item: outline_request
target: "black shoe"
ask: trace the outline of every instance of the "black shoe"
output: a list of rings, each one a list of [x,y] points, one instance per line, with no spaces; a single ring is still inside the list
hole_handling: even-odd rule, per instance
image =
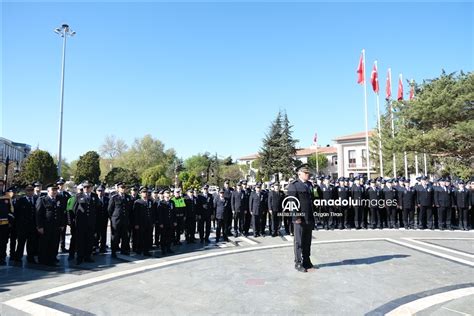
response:
[[[229,240],[226,236],[224,239],[225,242],[229,242]]]
[[[88,257],[89,258],[85,258],[84,261],[84,262],[91,263],[95,262],[92,258]]]
[[[300,272],[307,272],[307,270],[300,264],[295,264],[295,269]]]
[[[205,241],[206,243],[210,243],[210,239],[206,239]]]
[[[239,237],[239,235],[240,234],[236,233],[234,235],[235,238]]]
[[[168,254],[172,254],[175,252],[173,250],[169,249],[167,251]]]

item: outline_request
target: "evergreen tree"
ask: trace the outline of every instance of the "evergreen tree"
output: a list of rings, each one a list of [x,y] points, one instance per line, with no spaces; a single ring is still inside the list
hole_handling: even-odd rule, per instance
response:
[[[21,171],[18,177],[20,183],[25,184],[33,182],[38,180],[44,184],[48,184],[57,180],[57,166],[54,162],[53,157],[46,151],[41,150],[37,149],[30,154],[24,161],[22,165]]]
[[[75,175],[75,183],[79,183],[85,180],[91,181],[93,183],[99,183],[100,169],[100,158],[98,153],[94,151],[90,151],[85,154],[79,158]]]

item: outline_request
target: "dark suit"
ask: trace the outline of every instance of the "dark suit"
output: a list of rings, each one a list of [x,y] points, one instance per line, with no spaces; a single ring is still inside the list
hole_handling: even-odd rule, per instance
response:
[[[374,186],[370,186],[367,190],[367,197],[369,200],[369,206],[370,224],[372,229],[378,228],[382,229],[383,227],[382,220],[384,213],[383,211],[379,211],[383,209],[384,208],[379,208],[378,201],[381,197],[381,191],[378,187]]]
[[[407,229],[412,229],[415,227],[414,218],[415,210],[416,194],[416,190],[412,187],[402,187],[399,191],[399,205],[402,210],[402,215],[404,227]]]
[[[71,194],[66,191],[62,190],[64,191],[58,191],[57,197],[60,201],[60,205],[61,211],[65,213],[66,212],[67,202],[71,196]],[[66,250],[65,242],[66,234],[66,229],[65,229],[61,231],[60,236],[60,243],[62,252],[65,252]]]
[[[47,195],[39,198],[36,204],[36,222],[37,228],[43,228],[44,232],[40,235],[39,242],[39,262],[48,265],[55,265],[56,257],[58,251],[58,247],[61,227],[64,227],[64,214],[60,209],[60,201],[55,198],[52,198]]]
[[[448,186],[449,187],[443,186],[437,188],[434,192],[434,202],[438,209],[438,228],[441,229],[448,228],[446,229],[451,229],[451,222],[453,201],[453,194],[452,189]]]
[[[390,187],[387,186],[382,190],[383,194],[383,198],[385,203],[385,207],[388,219],[388,227],[391,228],[398,228],[397,217],[397,204],[398,194],[397,190],[393,187],[388,188]]]
[[[283,209],[282,204],[283,200],[285,197],[285,195],[283,191],[270,191],[268,195],[268,209],[272,211],[272,212],[271,216],[272,220],[271,224],[273,232],[273,236],[277,235],[279,231],[281,222],[281,216],[278,215],[278,213],[281,213]]]
[[[459,227],[465,230],[468,230],[470,225],[468,224],[470,223],[469,218],[469,212],[471,196],[472,194],[468,189],[464,188],[462,190],[458,188],[454,192],[454,200],[459,216]]]
[[[39,237],[36,225],[36,213],[35,200],[33,196],[29,197],[25,196],[17,200],[15,207],[15,219],[17,224],[18,242],[14,257],[21,260],[23,256],[25,245],[26,243],[27,253],[27,260],[30,262],[34,261],[34,256],[38,254],[38,243]]]
[[[434,225],[433,216],[432,210],[434,202],[434,191],[433,187],[426,185],[427,186],[419,185],[416,193],[417,203],[420,207],[420,215],[419,222],[420,220],[419,226],[420,225],[422,229],[428,228],[430,229],[434,229]]]
[[[310,259],[311,247],[312,233],[315,223],[314,219],[313,190],[313,185],[309,182],[303,182],[299,179],[292,182],[288,185],[288,195],[297,198],[300,204],[299,212],[303,213],[293,218],[294,226],[294,242],[295,264],[301,265],[306,269],[312,267],[312,264]],[[298,224],[297,219],[302,222]]]
[[[267,207],[266,203],[267,203],[263,192],[259,192],[253,191],[250,196],[249,203],[249,209],[252,215],[252,225],[254,233],[254,236],[259,236],[262,232],[264,235],[265,222],[261,219]],[[263,231],[261,230],[263,225]]]
[[[113,231],[112,242],[112,255],[116,252],[120,242],[121,252],[124,254],[129,254],[130,250],[129,237],[129,222],[131,209],[133,204],[130,196],[125,194],[121,195],[117,194],[110,198],[108,208],[108,212],[111,219],[111,223]]]
[[[231,208],[233,213],[234,223],[234,232],[237,236],[239,233],[244,233],[245,212],[248,207],[244,207],[244,203],[246,199],[246,193],[243,189],[238,189],[232,192],[231,201]]]
[[[158,223],[160,227],[160,240],[162,253],[169,252],[171,251],[171,243],[173,238],[175,225],[177,224],[174,201],[170,200],[168,201],[162,200],[157,203]]]
[[[107,229],[109,218],[108,210],[109,198],[105,196],[98,198],[97,216],[96,229],[96,233],[95,246],[100,248],[101,253],[106,251]]]
[[[322,213],[324,214],[321,219],[323,226],[326,230],[333,229],[334,229],[335,225],[335,222],[333,217],[330,212],[334,212],[333,206],[326,205],[322,207]],[[333,187],[328,184],[327,185],[323,183],[320,187],[322,192],[322,200],[324,200],[327,204],[335,198],[335,192]]]
[[[361,185],[358,186],[354,184],[351,189],[351,195],[354,201],[352,202],[357,203],[354,207],[354,220],[355,228],[358,229],[364,227],[365,223],[363,222],[364,216],[364,210],[365,208],[361,200],[364,198],[365,194],[365,188]]]
[[[225,241],[228,241],[226,225],[225,219],[227,218],[226,215],[227,210],[228,206],[231,203],[226,198],[218,196],[214,200],[215,217],[217,222],[216,237],[216,242],[218,242],[220,238],[221,234],[221,230]]]
[[[149,199],[146,200],[142,199],[138,199],[134,201],[133,209],[134,219],[134,225],[138,225],[137,234],[137,239],[136,251],[138,254],[149,255],[152,246],[153,232],[153,226],[157,218],[157,214],[156,205],[153,200]]]
[[[186,205],[185,216],[185,238],[187,242],[191,242],[191,243],[195,241],[196,225],[197,202],[197,198],[193,196],[185,195],[184,200]]]
[[[94,193],[90,193],[88,197],[86,193],[78,193],[73,208],[76,218],[76,229],[75,233],[77,252],[77,260],[80,262],[85,259],[87,260],[91,258],[94,242],[94,237],[96,226],[98,207],[99,209],[99,201],[97,195]]]
[[[211,215],[214,215],[214,206],[213,197],[210,193],[205,195],[203,194],[198,196],[197,204],[198,206],[197,210],[198,220],[198,230],[201,242],[209,240],[211,225]]]

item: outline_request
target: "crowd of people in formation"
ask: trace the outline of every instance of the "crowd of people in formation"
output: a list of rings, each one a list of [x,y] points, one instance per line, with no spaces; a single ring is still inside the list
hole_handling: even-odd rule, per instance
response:
[[[161,248],[161,255],[173,254],[173,248],[182,244],[182,242],[208,244],[211,230],[215,231],[216,242],[228,241],[230,236],[261,237],[268,235],[293,234],[292,216],[284,216],[288,210],[282,205],[286,194],[278,182],[269,184],[259,183],[250,188],[245,180],[239,181],[232,189],[228,180],[217,193],[211,194],[208,185],[184,192],[179,188],[150,188],[117,182],[113,190],[85,181],[76,187],[76,192],[67,192],[64,188],[65,180],[59,179],[56,183],[46,185],[47,193],[41,194],[43,186],[39,181],[21,188],[12,187],[5,190],[4,182],[0,180],[0,264],[5,264],[8,241],[10,262],[22,262],[26,246],[26,262],[55,266],[59,262],[57,258],[58,252],[68,253],[68,259],[79,265],[83,262],[93,262],[93,254],[107,252],[107,229],[111,228],[111,257],[117,257],[117,253],[128,255],[132,252],[150,257],[152,247]],[[415,184],[404,178],[388,179],[377,178],[365,181],[363,177],[331,179],[328,175],[311,179],[314,203],[315,229],[385,229],[396,228],[413,229],[468,230],[472,228],[474,192],[474,181],[466,183],[462,180],[452,181],[446,178],[430,181],[425,177],[418,177]],[[66,229],[68,225],[71,236],[68,250],[66,248]]]

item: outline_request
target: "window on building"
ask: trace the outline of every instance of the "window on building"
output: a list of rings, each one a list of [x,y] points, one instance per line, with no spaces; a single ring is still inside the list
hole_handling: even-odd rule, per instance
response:
[[[367,165],[367,153],[366,149],[362,149],[362,167],[366,167]]]
[[[335,154],[333,157],[332,155],[331,165],[333,166],[337,165],[337,157]]]
[[[349,159],[349,167],[353,168],[356,167],[356,151],[354,150],[350,150],[348,151]]]

